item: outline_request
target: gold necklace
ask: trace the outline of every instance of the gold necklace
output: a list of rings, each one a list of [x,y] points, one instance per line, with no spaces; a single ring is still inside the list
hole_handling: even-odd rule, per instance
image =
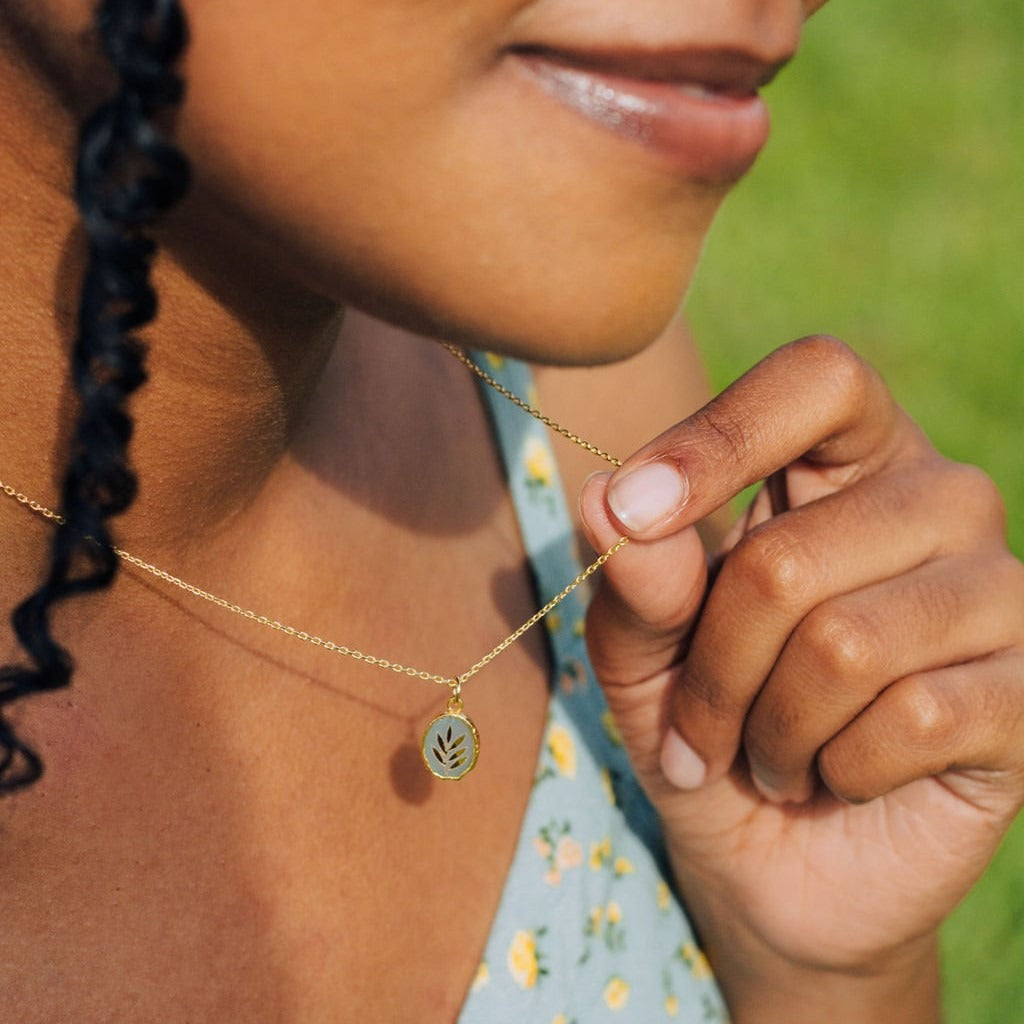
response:
[[[463,710],[462,691],[464,685],[519,639],[597,571],[629,541],[627,537],[620,538],[520,626],[464,671],[454,676],[437,674],[411,667],[331,641],[263,615],[192,584],[117,546],[111,546],[114,553],[124,562],[195,597],[241,617],[332,653],[405,676],[447,686],[451,691],[444,711],[430,722],[423,734],[421,752],[426,767],[437,778],[454,781],[465,777],[478,762],[480,743],[478,729]],[[444,344],[445,348],[486,384],[548,427],[579,446],[617,467],[622,464],[619,460],[560,425],[498,382],[454,345]],[[0,479],[0,492],[44,518],[58,525],[65,525],[63,516]]]

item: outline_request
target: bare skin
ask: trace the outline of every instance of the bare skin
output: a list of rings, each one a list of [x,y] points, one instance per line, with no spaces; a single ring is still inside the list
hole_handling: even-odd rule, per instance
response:
[[[59,630],[80,664],[73,690],[26,705],[20,721],[47,754],[48,774],[36,790],[3,804],[6,946],[5,1008],[28,1021],[100,1020],[115,1006],[124,1019],[330,1020],[343,1005],[352,1016],[451,1020],[464,997],[499,897],[526,800],[546,709],[547,663],[541,633],[524,639],[466,694],[487,746],[482,766],[456,791],[426,778],[414,747],[423,724],[443,704],[444,690],[337,661],[124,575],[112,592],[62,612]],[[150,333],[152,384],[138,399],[136,457],[145,493],[120,530],[126,547],[187,578],[308,629],[413,664],[454,672],[530,615],[535,607],[515,524],[472,379],[446,352],[356,313],[339,330],[338,315],[305,308],[254,336],[165,258],[159,272],[167,317]],[[26,425],[2,437],[4,479],[51,501],[59,460],[64,371],[54,358],[67,326],[52,323],[49,281],[75,271],[57,261],[73,223],[69,204],[46,186],[4,222],[8,252],[25,253],[8,294],[10,359],[4,375],[5,422]],[[594,368],[580,390],[577,375],[551,369],[542,381],[547,408],[582,428],[584,414],[608,445],[623,453],[671,422],[681,401],[694,408],[706,397],[699,373],[646,406],[648,421],[612,422],[593,413],[607,406],[616,371]],[[2,601],[8,608],[27,593],[43,560],[49,527],[6,501],[0,508],[5,547]],[[697,364],[686,339],[668,337],[629,369],[639,391],[669,363]],[[424,958],[433,923],[459,902],[475,909],[466,942]],[[264,353],[294,341],[300,328],[308,334],[307,354],[286,382]],[[572,488],[600,463],[565,452]],[[442,824],[447,842],[423,848],[412,865],[404,854]],[[392,907],[403,907],[402,919],[382,928]],[[19,657],[8,634],[0,658]]]
[[[71,1005],[79,1021],[123,1001],[123,977],[136,979],[130,1016],[212,1020],[228,1006],[236,1020],[330,1020],[337,1009],[398,1019],[415,1008],[419,1019],[451,1020],[476,967],[514,846],[546,711],[547,661],[540,633],[521,642],[467,690],[467,700],[485,741],[485,760],[457,791],[426,778],[415,747],[422,724],[442,706],[443,690],[343,663],[124,577],[113,593],[69,612],[61,628],[82,666],[71,693],[35,702],[23,719],[49,755],[49,772],[38,790],[5,806],[5,872],[20,899],[11,913],[21,967],[13,1003],[27,1020],[58,1021]],[[325,388],[358,378],[362,386],[345,421],[346,452],[361,451],[369,464],[392,446],[420,468],[416,479],[392,460],[391,486],[375,470],[372,506],[350,455],[343,462],[356,478],[340,487],[337,464],[311,463],[304,430],[267,490],[280,493],[280,522],[262,501],[220,531],[200,561],[174,571],[317,632],[424,667],[463,667],[483,652],[478,638],[503,636],[535,608],[514,523],[471,382],[452,358],[359,318],[368,341],[342,333],[346,354],[327,366]],[[473,908],[473,930],[463,943],[424,957],[435,922],[459,905]],[[425,472],[443,482],[466,478],[460,507],[431,510],[418,501]],[[425,378],[436,382],[429,403],[418,401],[423,444],[409,445],[391,410],[422,391]],[[48,528],[5,506],[4,535],[42,541]],[[400,346],[408,373],[383,372],[364,352],[380,344]],[[62,980],[57,988],[32,968],[29,950],[44,949]],[[312,420],[336,427],[335,404],[313,402]],[[30,561],[4,596],[13,602],[29,581]],[[545,404],[558,408],[559,387],[549,379]],[[379,561],[353,557],[354,549],[387,552]],[[446,842],[425,845],[422,838],[440,827]],[[382,927],[393,907],[403,907],[400,922]],[[61,893],[59,910],[45,910],[54,893]],[[593,401],[604,401],[598,381],[592,382]],[[473,422],[479,442],[462,441]]]
[[[373,313],[427,334],[481,338],[502,350],[548,362],[597,363],[646,350],[621,368],[542,371],[545,404],[559,418],[623,456],[689,413],[704,400],[692,350],[677,326],[650,348],[680,298],[711,217],[729,184],[671,180],[646,152],[562,123],[544,100],[522,92],[501,49],[508,41],[560,40],[574,25],[640,37],[699,25],[703,45],[741,37],[767,66],[787,59],[813,3],[593,4],[566,0],[311,5],[189,4],[196,30],[186,72],[193,89],[178,128],[198,170],[191,204],[168,226],[157,271],[165,314],[150,332],[152,382],[135,405],[143,495],[121,525],[123,545],[184,578],[320,634],[436,671],[458,670],[507,633],[535,604],[474,383],[435,344],[382,323]],[[663,460],[690,472],[692,492],[615,559],[589,624],[595,659],[639,773],[661,813],[680,880],[738,1022],[936,1020],[935,925],[967,888],[1021,801],[1020,612],[1001,613],[999,635],[970,627],[993,612],[1021,607],[1021,567],[1004,549],[997,499],[938,457],[895,407],[881,384],[833,344],[804,345],[757,370],[710,417],[684,422],[626,465]],[[445,691],[331,659],[124,575],[109,594],[66,607],[58,629],[79,660],[74,689],[34,701],[18,712],[50,767],[42,784],[0,806],[3,1009],[25,1022],[452,1020],[487,935],[527,796],[546,706],[547,666],[539,634],[517,645],[469,692],[487,753],[477,772],[456,790],[428,782],[410,749]],[[65,347],[80,256],[65,194],[75,115],[61,102],[69,80],[94,81],[74,1],[11,4],[0,21],[0,472],[20,489],[52,501],[67,427],[60,351]],[[793,733],[778,727],[806,705],[823,652],[805,623],[866,586],[903,580],[886,591],[899,666],[828,663],[843,704],[825,702]],[[739,533],[703,614],[704,552],[690,528],[750,482],[786,470],[790,504],[812,513],[773,516],[764,499]],[[828,856],[836,831],[851,830],[850,850],[873,843],[881,816],[904,813],[928,835],[956,809],[956,845],[970,854],[956,864],[933,842],[936,872],[908,881],[898,846],[857,864]],[[943,736],[916,728],[892,684],[970,660],[948,690],[965,735],[953,738],[951,756],[932,757]],[[10,503],[0,503],[6,607],[32,589],[49,528]],[[937,665],[921,661],[934,648],[930,614],[914,599],[915,570],[936,561],[933,593],[961,597],[947,632],[977,638],[978,650],[951,649]],[[835,911],[808,883],[825,859],[831,892],[862,884],[870,867],[879,902],[867,900],[854,937],[835,935]],[[630,525],[597,477],[583,491],[587,528],[598,546]],[[819,554],[782,581],[761,574],[756,545],[792,530],[791,548]],[[410,73],[400,90],[378,46],[396,47],[396,23],[420,6],[416,51],[398,63]],[[977,495],[964,523],[912,498],[927,487]],[[454,904],[470,907],[466,937],[455,949],[434,945],[435,921]],[[778,856],[775,881],[808,884],[801,915],[760,874],[767,850]],[[671,724],[702,759],[700,778],[662,752]],[[323,88],[309,69],[331,66],[335,93],[364,103],[306,103]],[[523,149],[488,167],[510,116]],[[558,138],[541,159],[534,141],[553,119]],[[767,587],[779,612],[749,626]],[[999,580],[989,591],[953,587],[967,575]],[[586,471],[575,454],[568,470],[574,490]],[[17,657],[12,638],[0,640],[0,659]]]

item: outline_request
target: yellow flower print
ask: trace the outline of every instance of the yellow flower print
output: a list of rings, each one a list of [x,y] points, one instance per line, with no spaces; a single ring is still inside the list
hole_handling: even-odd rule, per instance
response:
[[[490,981],[490,975],[489,968],[486,961],[482,961],[479,965],[471,985],[471,992],[477,992],[484,988]]]
[[[573,622],[572,629],[573,636],[582,637],[585,635],[585,620],[582,618],[578,618]]]
[[[590,848],[589,865],[592,870],[599,871],[608,860],[610,860],[612,852],[610,838],[606,838],[599,842],[592,842]]]
[[[507,960],[508,969],[513,979],[521,988],[528,989],[533,988],[537,983],[539,972],[539,966],[535,936],[535,932],[518,931],[515,935],[508,951]]]
[[[602,768],[600,774],[600,783],[605,796],[609,804],[614,806],[616,801],[614,790],[612,783],[610,771],[606,768]]]
[[[635,869],[631,861],[627,857],[620,856],[615,859],[613,869],[616,876],[620,877],[634,873]]]
[[[551,1024],[568,1024],[568,1019],[565,1014],[560,1013],[553,1018]]]
[[[548,747],[553,757],[559,773],[563,776],[571,778],[576,778],[576,754],[575,745],[571,735],[565,727],[556,725],[549,730],[547,741]]]
[[[537,853],[543,858],[547,859],[551,856],[552,850],[550,843],[546,839],[541,836],[537,836],[532,840],[532,844]]]
[[[668,910],[671,904],[671,892],[667,883],[663,880],[659,880],[656,889],[656,903],[659,910],[664,912]]]
[[[606,911],[607,922],[611,925],[619,923],[622,919],[622,911],[620,905],[615,901],[611,901],[607,904]]]
[[[670,995],[666,997],[664,1005],[665,1011],[667,1015],[673,1017],[678,1014],[679,1006],[679,999],[674,995]]]
[[[558,612],[550,612],[544,621],[547,629],[551,634],[556,634],[559,630],[561,626],[561,618]]]
[[[627,1004],[630,991],[629,985],[621,977],[613,976],[608,982],[603,992],[603,997],[608,1008],[614,1011],[622,1010]]]
[[[690,942],[683,945],[680,951],[680,955],[689,968],[692,976],[699,981],[711,978],[713,973],[705,954],[694,943]]]
[[[622,737],[611,711],[605,711],[602,715],[602,724],[608,737],[615,746],[621,747],[623,744]]]
[[[505,364],[505,358],[495,353],[487,352],[483,354],[485,359],[494,369],[501,369]]]
[[[527,387],[525,397],[527,403],[537,408],[540,404],[540,396],[535,384],[531,380]]]
[[[554,465],[550,450],[539,438],[531,437],[527,442],[523,458],[523,463],[527,473],[528,483],[549,486],[554,482]]]
[[[604,916],[604,908],[600,906],[596,906],[591,909],[589,916],[587,927],[584,932],[589,935],[596,935],[600,933],[601,928]]]

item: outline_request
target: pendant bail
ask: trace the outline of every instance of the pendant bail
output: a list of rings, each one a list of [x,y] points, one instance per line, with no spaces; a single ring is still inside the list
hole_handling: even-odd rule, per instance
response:
[[[462,678],[458,676],[453,678],[449,685],[452,691],[447,706],[450,713],[458,713],[462,711],[463,707],[463,703],[461,697],[462,685]]]

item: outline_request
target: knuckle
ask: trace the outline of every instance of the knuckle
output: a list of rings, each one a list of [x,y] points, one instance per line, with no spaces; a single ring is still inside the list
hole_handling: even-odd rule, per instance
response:
[[[961,717],[958,710],[947,694],[930,685],[926,677],[918,676],[903,681],[900,686],[899,695],[890,709],[894,729],[904,745],[914,751],[934,751],[951,747],[959,732]]]
[[[745,536],[726,560],[723,572],[742,587],[752,590],[756,598],[766,603],[788,609],[800,609],[809,602],[816,587],[816,568],[807,553],[806,542],[779,527],[777,523],[768,523]]]
[[[970,464],[949,462],[945,469],[942,491],[953,501],[961,516],[982,526],[1002,530],[1006,521],[1005,503],[999,489],[991,477],[980,468]]]
[[[698,429],[693,436],[704,440],[709,436],[717,438],[726,459],[734,465],[748,465],[763,446],[761,431],[755,418],[737,414],[725,403],[713,403],[695,414],[692,421]],[[688,459],[697,456],[706,458],[709,454],[701,445],[701,449],[692,452],[678,453]],[[721,451],[713,453],[713,458],[716,463],[722,459]]]
[[[867,363],[846,343],[832,335],[816,334],[799,339],[791,344],[806,358],[817,365],[826,375],[832,386],[849,401],[858,404],[872,384],[873,373]]]
[[[843,365],[850,363],[860,363],[861,359],[852,348],[836,336],[822,333],[817,333],[802,337],[790,343],[789,348],[803,352],[806,357],[820,363]]]
[[[823,680],[873,679],[882,676],[886,669],[887,658],[876,622],[861,610],[855,611],[837,602],[831,602],[817,607],[807,615],[796,631],[796,642],[809,653],[812,662]]]

